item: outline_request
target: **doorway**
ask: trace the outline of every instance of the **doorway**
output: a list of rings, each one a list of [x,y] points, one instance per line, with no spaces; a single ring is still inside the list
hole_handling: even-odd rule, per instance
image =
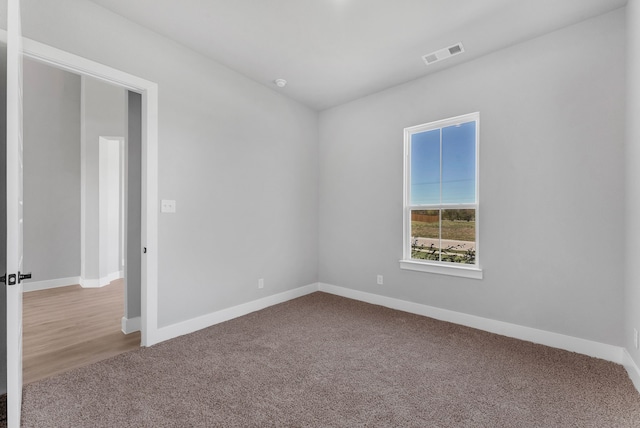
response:
[[[137,104],[140,117],[138,131],[140,136],[139,155],[141,167],[139,193],[140,205],[138,217],[127,206],[127,215],[140,219],[140,242],[137,247],[127,240],[127,257],[139,257],[140,293],[140,326],[142,346],[150,346],[160,341],[158,330],[158,292],[157,288],[158,272],[158,153],[157,145],[158,137],[158,84],[110,67],[23,37],[23,53],[25,57],[77,74],[94,78],[129,90],[127,102]],[[126,277],[130,277],[131,272],[125,272]],[[129,266],[137,265],[130,262]],[[129,197],[134,197],[131,191]]]
[[[127,177],[140,187],[140,157],[136,155],[137,162],[129,162],[126,149],[131,145],[134,153],[140,152],[140,104],[129,106],[128,97],[141,97],[116,86],[37,62],[24,59],[24,252],[25,268],[34,273],[33,279],[25,284],[23,329],[24,339],[23,365],[26,383],[129,350],[136,339],[139,347],[140,337],[141,294],[140,277],[125,278],[126,253],[125,240],[129,238],[140,252],[140,220],[132,219],[132,228],[127,228],[125,206],[133,206],[140,217],[140,191],[133,191],[137,198],[128,200]],[[138,257],[128,271],[139,272],[141,261]],[[126,338],[120,330],[130,334]]]
[[[141,345],[146,346],[153,345],[161,340],[158,330],[158,234],[157,230],[158,220],[157,146],[158,136],[158,87],[156,83],[26,38],[22,37],[19,53],[22,57],[29,58],[63,69],[119,85],[130,91],[137,93],[140,99],[141,111],[141,216],[141,245],[134,250],[140,256],[144,253],[140,263],[141,307]],[[7,308],[6,341],[1,342],[2,355],[12,357],[0,361],[6,368],[5,373],[12,373],[12,378],[0,387],[7,392],[10,421],[19,420],[21,396],[21,377],[20,358],[14,357],[21,354],[21,317],[19,313],[22,299],[22,284],[17,284],[10,293],[8,288],[2,299]],[[12,261],[11,270],[15,259],[21,256],[19,248],[17,254],[7,254],[6,259]],[[11,124],[15,127],[18,122],[13,114]],[[6,42],[6,32],[2,31],[0,37]],[[11,86],[7,85],[15,93],[15,78]],[[20,46],[14,39],[12,46]],[[12,204],[16,204],[12,198]]]

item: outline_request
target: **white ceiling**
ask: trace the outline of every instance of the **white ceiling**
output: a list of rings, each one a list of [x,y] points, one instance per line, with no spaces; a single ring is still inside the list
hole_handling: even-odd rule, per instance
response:
[[[106,8],[209,57],[259,82],[269,86],[315,109],[320,110],[379,91],[583,20],[624,6],[627,0],[178,0],[91,0]],[[427,67],[420,56],[458,42],[463,42],[465,53]],[[277,89],[273,81],[278,78],[286,79],[289,83],[284,89]]]

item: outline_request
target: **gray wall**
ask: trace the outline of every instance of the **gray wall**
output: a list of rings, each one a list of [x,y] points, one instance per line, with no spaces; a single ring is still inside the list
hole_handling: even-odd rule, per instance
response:
[[[312,283],[317,282],[317,134],[317,113],[281,94],[89,2],[80,0],[61,0],[54,3],[44,0],[23,0],[23,31],[25,36],[159,83],[159,198],[177,200],[177,213],[159,216],[159,255],[158,310],[160,327]],[[265,289],[257,289],[258,278],[265,278]]]
[[[84,77],[83,83],[84,134],[82,143],[85,149],[85,219],[85,263],[83,278],[87,280],[97,280],[109,274],[106,252],[106,245],[101,246],[100,238],[99,203],[99,143],[100,137],[125,137],[125,90],[92,78]]]
[[[615,345],[623,345],[624,175],[625,11],[619,10],[447,70],[320,113],[319,278],[321,282]],[[480,111],[480,255],[485,279],[476,280],[399,270],[402,249],[403,128],[476,111]],[[376,274],[384,274],[384,286],[376,286]]]
[[[159,215],[159,323],[163,326],[310,283],[320,281],[616,345],[623,345],[623,198],[624,176],[625,22],[623,9],[322,113],[319,128],[316,113],[270,89],[83,0],[23,0],[24,35],[159,83],[159,197],[177,200],[177,213]],[[402,253],[402,131],[404,127],[473,111],[481,112],[481,246],[485,279],[480,281],[403,271],[397,265]],[[385,286],[375,286],[375,274],[385,274]],[[267,279],[265,289],[259,291],[255,285],[260,277]]]
[[[38,281],[79,276],[80,270],[80,77],[75,75],[25,58],[23,67],[24,79],[24,240],[24,270],[33,273],[32,281]]]
[[[124,90],[89,78],[81,86],[81,77],[25,58],[24,65],[24,188],[25,206],[24,257],[25,269],[33,272],[33,281],[39,281],[80,276],[81,272],[81,97],[84,98],[86,178],[86,240],[86,266],[85,279],[96,279],[107,275],[106,257],[99,252],[98,231],[98,142],[100,136],[124,136]],[[102,259],[104,275],[98,268]]]
[[[634,328],[640,331],[640,271],[637,266],[640,258],[640,247],[638,243],[640,239],[640,130],[640,100],[640,0],[630,0],[627,7],[627,51],[628,55],[627,62],[627,124],[626,179],[626,233],[627,240],[626,251],[626,290],[625,301],[626,305],[625,340],[626,347],[638,367],[640,367],[640,351],[635,348],[634,337]]]
[[[127,91],[127,102],[126,127],[127,131],[126,140],[126,167],[125,172],[126,176],[127,196],[125,203],[125,212],[126,242],[125,255],[126,259],[125,268],[126,287],[125,306],[125,317],[129,319],[141,316],[141,250],[142,246],[141,239],[141,176],[142,112],[142,95]]]

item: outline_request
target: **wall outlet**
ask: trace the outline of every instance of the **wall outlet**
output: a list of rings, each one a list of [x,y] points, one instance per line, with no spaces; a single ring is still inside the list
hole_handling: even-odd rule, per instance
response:
[[[379,285],[383,285],[383,275],[377,275],[377,284]]]
[[[635,327],[633,331],[634,333],[634,343],[635,349],[639,349],[640,344],[639,343],[639,334],[637,329]]]
[[[260,289],[264,288],[264,279],[262,278],[261,277],[258,281],[258,288]]]
[[[164,213],[175,213],[176,211],[176,201],[174,200],[162,200],[161,203],[161,212]]]

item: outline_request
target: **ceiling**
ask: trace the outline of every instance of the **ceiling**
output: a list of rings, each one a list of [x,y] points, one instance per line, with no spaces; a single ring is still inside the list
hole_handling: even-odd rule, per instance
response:
[[[388,88],[586,19],[624,6],[627,0],[179,0],[91,0],[106,8],[158,33],[170,38],[314,109],[321,110]],[[465,52],[441,62],[426,66],[421,56],[457,43],[463,42]],[[289,82],[285,88],[278,88],[273,82],[281,77]]]

